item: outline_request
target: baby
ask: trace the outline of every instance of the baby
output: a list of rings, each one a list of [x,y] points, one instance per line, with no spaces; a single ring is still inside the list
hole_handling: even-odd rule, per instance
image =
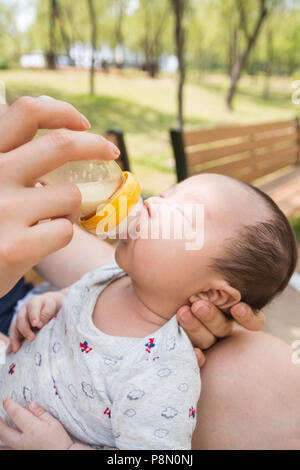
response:
[[[190,449],[192,436],[196,421],[196,408],[200,393],[200,374],[192,344],[177,322],[175,314],[178,308],[197,297],[210,300],[227,314],[231,307],[242,300],[259,310],[286,287],[296,265],[297,257],[297,246],[291,226],[277,206],[265,195],[251,186],[228,177],[207,174],[190,178],[168,190],[160,197],[154,197],[145,201],[138,228],[139,237],[120,241],[116,250],[116,263],[104,266],[86,275],[66,292],[51,292],[30,300],[20,312],[13,340],[15,353],[9,355],[5,364],[0,367],[0,398],[10,397],[25,407],[32,401],[42,406],[61,422],[73,439],[97,448],[115,447],[121,449]],[[187,240],[176,236],[177,225],[181,223],[204,231],[204,244],[200,250],[186,250]],[[169,219],[166,215],[168,210],[177,212],[176,224],[171,227],[169,239],[149,239],[146,234],[150,227],[152,233],[162,233]],[[183,210],[184,204],[192,205],[201,204],[204,208],[204,220],[196,220],[200,213],[188,214]],[[21,346],[25,334],[31,327],[35,328]],[[42,318],[53,318],[45,325]],[[0,415],[7,419],[2,408]],[[36,328],[42,329],[36,335]]]

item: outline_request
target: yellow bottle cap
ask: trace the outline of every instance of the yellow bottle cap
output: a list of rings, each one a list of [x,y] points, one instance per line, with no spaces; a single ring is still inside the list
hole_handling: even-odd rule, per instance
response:
[[[141,194],[141,189],[135,176],[129,172],[124,172],[124,182],[120,189],[116,192],[111,200],[93,216],[87,219],[80,219],[80,223],[86,230],[99,233],[104,233],[109,232],[122,222],[129,214],[130,212],[139,201]]]

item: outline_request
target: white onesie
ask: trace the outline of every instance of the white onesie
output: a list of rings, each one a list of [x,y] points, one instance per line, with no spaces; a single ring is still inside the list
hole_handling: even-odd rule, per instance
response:
[[[200,373],[192,345],[184,331],[178,324],[175,316],[158,330],[144,338],[116,337],[105,334],[96,328],[92,320],[92,315],[97,298],[109,282],[125,274],[116,264],[112,263],[89,273],[71,287],[60,311],[38,334],[33,343],[25,341],[18,353],[7,356],[5,365],[0,365],[0,400],[10,397],[25,407],[33,400],[57,418],[75,440],[96,447],[115,447],[119,449],[190,449],[192,435],[196,422],[196,408],[200,393]],[[8,419],[1,405],[0,416]]]

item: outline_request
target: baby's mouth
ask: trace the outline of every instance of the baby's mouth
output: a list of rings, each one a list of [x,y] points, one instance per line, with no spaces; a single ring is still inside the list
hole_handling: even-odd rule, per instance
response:
[[[130,220],[130,213],[127,219],[128,224],[125,231],[121,232],[119,232],[119,240],[125,244],[129,244],[129,241],[137,240],[141,236],[141,232],[142,220],[144,216],[144,214],[143,214],[145,210],[144,206],[141,206],[141,208],[138,214],[136,215]]]

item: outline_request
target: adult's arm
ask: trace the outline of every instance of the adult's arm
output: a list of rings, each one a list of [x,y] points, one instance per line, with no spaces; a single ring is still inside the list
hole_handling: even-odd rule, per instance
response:
[[[81,199],[80,190],[74,185],[63,185],[35,188],[35,184],[41,176],[68,161],[84,159],[90,160],[99,158],[106,160],[117,158],[119,152],[116,147],[101,136],[84,132],[79,132],[89,128],[88,121],[76,110],[70,104],[52,99],[22,97],[10,107],[1,104],[0,113],[0,192],[1,229],[0,234],[0,296],[4,296],[24,274],[28,270],[50,254],[67,245],[73,237],[73,223],[79,214]],[[47,135],[31,140],[40,128],[57,129]],[[38,223],[50,219],[50,221]]]
[[[56,287],[60,289],[69,286],[80,279],[86,273],[102,265],[112,262],[114,259],[114,248],[111,244],[99,239],[85,231],[78,226],[74,225],[73,233],[74,233],[72,241],[65,247],[49,256],[40,262],[35,268],[42,277]]]
[[[252,333],[245,331],[238,331],[228,338],[218,343],[207,352],[207,363],[201,371],[202,385],[202,390],[197,412],[197,426],[193,438],[193,449],[219,450],[281,450],[300,449],[300,365],[296,365],[292,360],[293,351],[290,346],[277,338],[261,333]]]

